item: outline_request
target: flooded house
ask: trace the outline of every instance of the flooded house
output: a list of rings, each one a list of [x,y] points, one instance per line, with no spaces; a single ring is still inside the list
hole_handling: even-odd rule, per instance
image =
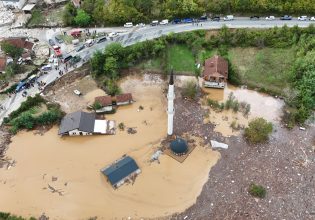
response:
[[[78,111],[78,112],[71,113],[66,115],[61,121],[58,134],[62,136],[64,135],[75,136],[83,136],[97,134],[115,134],[116,130],[115,121],[105,120],[100,120],[96,119],[96,115],[94,113],[90,113]]]
[[[107,179],[111,184],[114,188],[117,188],[123,184],[128,180],[130,180],[134,179],[137,175],[141,173],[141,171],[134,159],[128,156],[124,156],[107,167],[101,169],[101,171],[107,178]]]
[[[224,88],[227,82],[228,76],[228,62],[223,58],[217,55],[214,56],[206,60],[205,59],[205,63],[203,72],[203,76],[204,84],[203,82],[204,87],[213,88]]]
[[[95,97],[95,103],[99,103],[101,107],[101,108],[96,110],[96,114],[97,113],[112,112],[113,111],[112,98],[111,96],[97,96],[99,97]]]
[[[132,104],[134,102],[132,96],[132,94],[130,93],[126,93],[124,94],[116,95],[115,100],[116,100],[116,104],[117,106],[124,105]]]

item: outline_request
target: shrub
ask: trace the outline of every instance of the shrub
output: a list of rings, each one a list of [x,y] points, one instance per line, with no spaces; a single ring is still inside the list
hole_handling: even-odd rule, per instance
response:
[[[207,104],[215,110],[220,110],[221,112],[224,108],[224,103],[220,103],[217,101],[211,99],[207,99]]]
[[[124,122],[123,124],[122,122],[118,124],[118,128],[123,131],[125,128]]]
[[[183,84],[182,96],[185,97],[192,99],[194,99],[196,97],[197,91],[197,86],[195,82],[196,81],[190,80],[192,81],[185,82],[184,86]]]
[[[102,108],[102,104],[101,106],[100,102],[96,101],[97,102],[94,102],[92,106],[93,110],[98,110]]]
[[[61,112],[59,109],[54,109],[43,113],[36,118],[36,124],[39,125],[48,125],[53,124],[60,121],[62,117],[62,113]]]
[[[254,184],[255,183],[252,183],[249,188],[249,190],[248,190],[251,195],[255,197],[262,198],[264,198],[266,195],[266,190],[263,186]]]
[[[109,79],[104,82],[105,88],[105,89],[107,93],[108,94],[112,96],[116,95],[121,93],[121,90],[117,84],[116,81]]]
[[[256,118],[249,122],[249,124],[247,128],[245,128],[245,132],[244,135],[246,139],[252,143],[261,143],[267,140],[268,140],[269,135],[272,131],[272,123],[266,121],[265,119],[261,118]]]

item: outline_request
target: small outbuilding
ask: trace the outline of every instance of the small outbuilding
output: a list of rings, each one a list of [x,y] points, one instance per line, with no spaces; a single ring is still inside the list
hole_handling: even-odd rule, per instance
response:
[[[132,94],[130,93],[126,93],[124,94],[116,95],[116,104],[117,106],[124,105],[132,104],[134,102],[132,96]]]
[[[101,108],[96,110],[96,113],[110,112],[113,111],[112,101],[112,97],[110,96],[97,96],[99,97],[95,97],[95,103],[99,103],[101,106]]]
[[[32,11],[36,5],[37,4],[27,4],[21,9],[23,10],[25,14],[31,14],[32,12]]]
[[[173,154],[176,154],[174,155],[179,156],[186,155],[188,151],[188,146],[187,142],[183,139],[179,138],[177,138],[170,143],[170,148]]]
[[[126,180],[134,178],[141,172],[140,168],[139,168],[134,159],[128,156],[125,156],[115,162],[109,166],[102,169],[101,168],[101,172],[107,177],[107,179],[111,184],[114,188],[117,188],[126,182]]]

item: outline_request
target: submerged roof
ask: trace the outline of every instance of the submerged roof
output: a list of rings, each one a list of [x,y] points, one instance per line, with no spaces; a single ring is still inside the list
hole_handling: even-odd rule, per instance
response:
[[[102,169],[101,171],[108,179],[112,185],[114,185],[134,172],[139,169],[138,165],[136,164],[135,160],[128,156],[126,156],[117,162],[113,164],[107,168]]]
[[[215,56],[206,60],[205,59],[205,63],[203,75],[205,80],[209,80],[211,76],[212,77],[224,77],[226,80],[228,77],[228,62],[223,58],[217,55],[215,55]]]
[[[134,100],[132,98],[132,94],[130,93],[124,93],[126,94],[116,95],[116,100],[117,104],[119,102],[125,102]]]
[[[102,106],[103,107],[112,105],[112,97],[110,96],[97,96],[99,97],[95,97],[95,102],[99,102]]]
[[[175,140],[171,142],[170,147],[172,151],[176,154],[182,154],[187,152],[188,150],[188,146],[186,141],[180,138],[179,138],[175,139]]]
[[[82,112],[78,111],[78,112],[71,113],[66,115],[61,121],[58,134],[64,134],[70,131],[77,129],[80,131],[87,132],[91,133],[94,132],[95,114],[91,113]]]

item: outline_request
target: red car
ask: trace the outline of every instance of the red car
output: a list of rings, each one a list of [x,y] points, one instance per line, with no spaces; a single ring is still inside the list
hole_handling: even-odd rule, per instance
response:
[[[56,56],[59,57],[63,56],[62,55],[61,50],[59,46],[53,46],[54,51]]]
[[[71,32],[71,36],[76,37],[80,37],[82,32],[81,30],[75,30]]]

